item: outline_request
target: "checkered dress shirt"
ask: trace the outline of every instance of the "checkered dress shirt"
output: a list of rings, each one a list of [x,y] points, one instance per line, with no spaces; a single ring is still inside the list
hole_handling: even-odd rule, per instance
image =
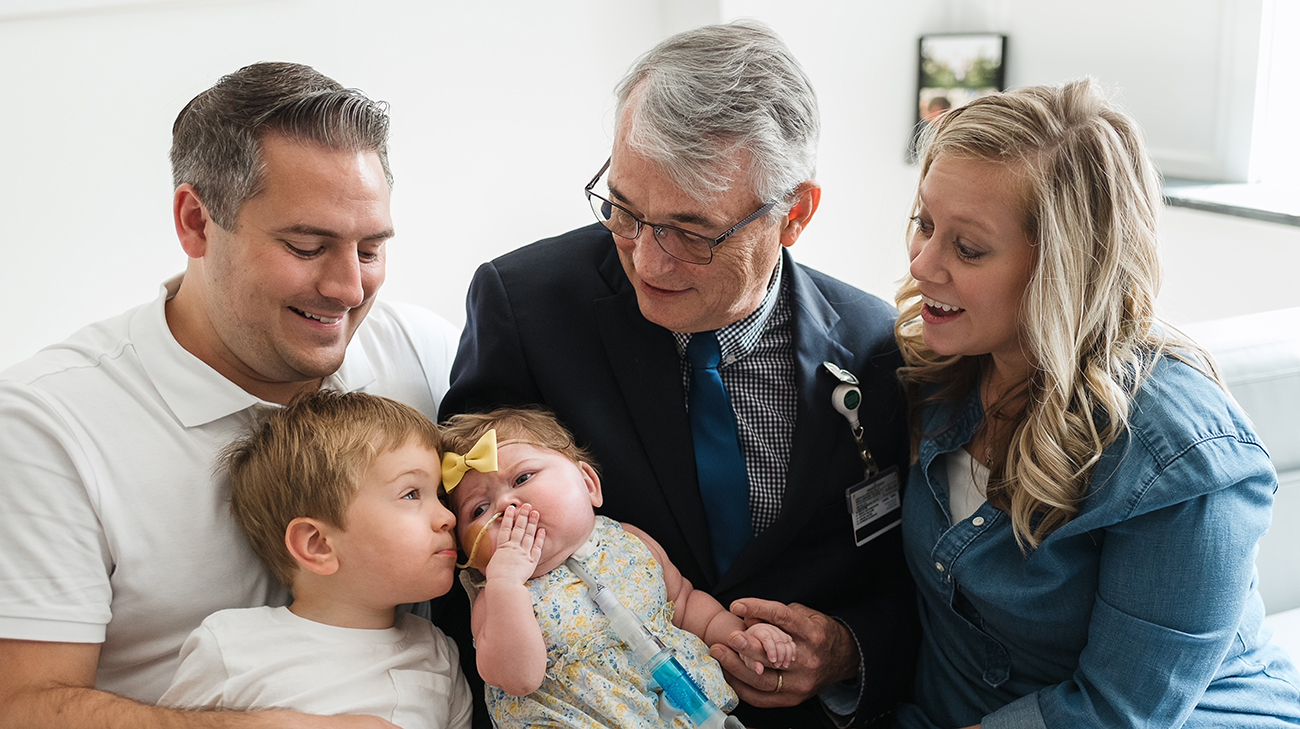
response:
[[[721,354],[720,376],[732,403],[747,469],[752,524],[755,536],[772,524],[778,516],[784,491],[796,419],[797,396],[794,375],[794,347],[789,289],[779,261],[766,295],[758,308],[748,316],[717,331]],[[679,355],[688,411],[691,367],[684,353],[692,334],[674,333]]]

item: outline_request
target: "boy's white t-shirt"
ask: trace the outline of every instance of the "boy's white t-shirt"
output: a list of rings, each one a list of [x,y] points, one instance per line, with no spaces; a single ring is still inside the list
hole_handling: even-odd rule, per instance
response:
[[[382,630],[352,629],[322,624],[299,617],[283,606],[222,610],[207,618],[185,641],[177,674],[158,704],[180,708],[218,708],[242,710],[280,708],[320,715],[363,714],[378,716],[405,729],[470,728],[473,708],[470,690],[460,667],[456,645],[428,620],[409,614],[398,614],[393,628]]]

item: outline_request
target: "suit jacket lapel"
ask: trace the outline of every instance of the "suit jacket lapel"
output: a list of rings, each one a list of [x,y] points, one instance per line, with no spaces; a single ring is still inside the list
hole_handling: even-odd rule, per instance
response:
[[[824,361],[843,363],[852,359],[852,354],[835,339],[834,331],[840,320],[839,314],[803,270],[783,250],[785,270],[791,278],[791,295],[797,401],[796,424],[780,514],[771,526],[755,538],[739,556],[717,590],[723,591],[760,570],[782,551],[805,525],[820,499],[806,490],[815,487],[839,489],[846,484],[828,483],[817,477],[826,445],[834,441],[836,428],[847,428],[847,423],[832,409],[831,396],[836,381],[821,368]]]
[[[601,264],[601,273],[616,293],[594,301],[594,314],[607,355],[651,468],[677,523],[699,563],[712,583],[716,580],[703,505],[699,493],[689,421],[686,413],[680,361],[671,332],[645,319],[640,312],[635,292],[622,269],[615,249],[611,244],[609,257]]]

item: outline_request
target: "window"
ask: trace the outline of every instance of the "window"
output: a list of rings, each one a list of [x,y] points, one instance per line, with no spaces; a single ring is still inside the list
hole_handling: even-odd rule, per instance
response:
[[[1300,3],[1295,0],[1262,0],[1260,6],[1259,46],[1253,114],[1250,130],[1249,161],[1244,184],[1192,184],[1167,179],[1165,192],[1167,201],[1173,205],[1296,226],[1300,226],[1300,129],[1295,122],[1300,116],[1300,43]]]
[[[1300,116],[1300,32],[1300,3],[1293,0],[1265,0],[1262,13],[1259,69],[1249,180],[1270,185],[1294,186],[1296,194],[1300,197],[1300,128],[1296,125]]]

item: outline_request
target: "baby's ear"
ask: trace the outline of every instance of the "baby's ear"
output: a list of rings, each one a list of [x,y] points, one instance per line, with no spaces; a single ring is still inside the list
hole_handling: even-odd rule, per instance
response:
[[[582,474],[590,496],[593,507],[598,507],[602,505],[603,501],[603,497],[600,478],[594,468],[588,463],[579,460],[578,466]]]
[[[339,562],[328,535],[330,531],[329,526],[313,518],[299,517],[290,522],[286,529],[285,542],[289,552],[302,568],[319,575],[326,576],[334,574],[339,569]]]

